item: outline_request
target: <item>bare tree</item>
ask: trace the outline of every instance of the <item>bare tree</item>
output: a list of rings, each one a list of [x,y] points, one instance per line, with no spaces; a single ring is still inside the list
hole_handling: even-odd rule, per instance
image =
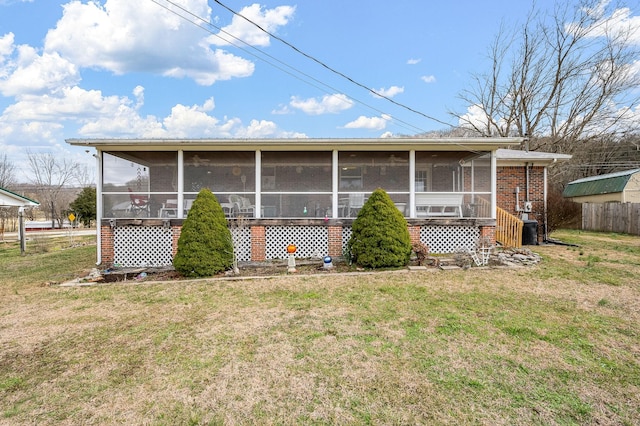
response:
[[[572,153],[579,149],[577,143],[600,138],[607,140],[635,130],[631,114],[640,102],[637,90],[640,78],[633,68],[639,52],[633,41],[634,29],[619,18],[621,5],[608,5],[600,0],[582,0],[578,8],[563,2],[558,4],[550,17],[533,8],[522,27],[509,32],[503,25],[487,53],[491,63],[489,72],[473,75],[473,86],[461,93],[460,98],[467,102],[472,114],[452,113],[462,125],[484,136],[531,136],[531,148],[555,152]]]
[[[9,161],[6,153],[0,156],[0,187],[9,189],[15,182],[15,165]]]
[[[77,172],[78,164],[66,157],[59,158],[50,153],[38,153],[28,152],[27,155],[29,168],[31,173],[30,177],[30,181],[36,188],[42,209],[52,222],[52,227],[55,226],[55,220],[61,226],[64,219],[64,211],[68,209],[69,203],[74,199],[74,195],[64,191],[65,187],[69,186],[73,183]]]

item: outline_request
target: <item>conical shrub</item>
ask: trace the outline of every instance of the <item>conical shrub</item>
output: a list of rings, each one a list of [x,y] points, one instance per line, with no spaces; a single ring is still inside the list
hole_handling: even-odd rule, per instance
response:
[[[371,268],[394,267],[406,266],[409,262],[411,251],[411,243],[406,220],[386,192],[382,189],[377,189],[371,195],[360,211],[357,217],[352,224],[352,234],[347,246],[352,261],[358,265]]]
[[[184,222],[178,244],[177,252],[173,260],[173,267],[183,275],[189,277],[202,277],[211,276],[224,271],[232,267],[234,258],[232,237],[222,208],[215,196],[210,190],[204,189],[199,192]]]

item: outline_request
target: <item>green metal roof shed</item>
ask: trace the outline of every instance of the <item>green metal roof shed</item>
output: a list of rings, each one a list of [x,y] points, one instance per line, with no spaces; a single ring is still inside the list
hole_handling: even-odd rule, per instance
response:
[[[569,183],[563,192],[563,196],[577,202],[592,202],[596,203],[609,202],[627,202],[640,203],[640,168],[630,170],[585,178],[576,180]]]

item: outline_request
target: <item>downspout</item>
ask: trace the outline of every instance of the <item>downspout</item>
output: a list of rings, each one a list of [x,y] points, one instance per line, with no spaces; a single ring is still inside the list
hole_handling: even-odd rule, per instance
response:
[[[548,205],[547,201],[548,191],[547,168],[546,165],[543,170],[543,210],[544,208],[543,216],[544,220],[543,229],[543,242],[548,242],[548,217],[547,215]]]
[[[526,162],[525,165],[525,186],[526,200],[524,201],[529,202],[530,200],[530,184],[529,179],[530,181],[530,176],[529,171],[530,163]]]

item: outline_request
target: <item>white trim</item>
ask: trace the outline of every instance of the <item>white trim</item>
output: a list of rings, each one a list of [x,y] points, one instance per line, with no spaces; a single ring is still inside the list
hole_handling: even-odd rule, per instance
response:
[[[184,202],[184,151],[179,149],[177,152],[177,172],[178,176],[177,189],[177,207],[176,217],[181,219],[184,218],[184,208],[179,207],[185,205]]]

